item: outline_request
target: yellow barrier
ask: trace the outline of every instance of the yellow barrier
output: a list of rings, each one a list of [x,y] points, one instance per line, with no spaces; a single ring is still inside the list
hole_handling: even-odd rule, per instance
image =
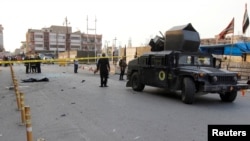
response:
[[[28,106],[26,106],[24,107],[25,111],[25,118],[26,122],[24,123],[26,123],[26,127],[27,141],[33,141],[32,130],[31,118],[30,107]]]
[[[24,99],[24,95],[21,91],[20,93],[20,100],[21,114],[21,121],[22,125],[25,125],[25,111],[24,106],[25,108]]]
[[[21,110],[20,101],[20,95],[19,86],[17,81],[15,78],[14,83],[14,88],[16,96],[17,108],[19,110]]]

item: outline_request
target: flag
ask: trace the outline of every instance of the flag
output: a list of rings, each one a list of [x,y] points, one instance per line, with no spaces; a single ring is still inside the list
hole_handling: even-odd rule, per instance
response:
[[[242,28],[243,33],[244,35],[249,25],[249,19],[247,9],[247,4],[245,4],[245,10],[243,19]]]
[[[232,33],[234,33],[234,17],[231,22],[229,24],[219,35],[218,39],[224,39],[225,37],[225,35]]]

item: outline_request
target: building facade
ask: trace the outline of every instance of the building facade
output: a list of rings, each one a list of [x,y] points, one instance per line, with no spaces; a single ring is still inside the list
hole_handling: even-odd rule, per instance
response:
[[[95,51],[97,55],[98,54],[101,53],[102,43],[102,35],[81,33],[80,31],[74,32],[72,32],[72,28],[71,27],[59,26],[52,26],[48,28],[36,29],[28,29],[27,33],[26,34],[26,49],[25,53],[36,53],[34,52],[43,53],[52,53],[57,54],[60,52],[79,50],[84,51]]]
[[[242,42],[240,41],[248,42],[250,41],[250,37],[246,37],[242,35],[231,35],[233,36],[228,36],[224,39],[218,40],[218,38],[216,35],[215,38],[205,38],[201,39],[201,43],[199,44],[204,45],[209,45],[224,44],[229,44],[233,43]]]

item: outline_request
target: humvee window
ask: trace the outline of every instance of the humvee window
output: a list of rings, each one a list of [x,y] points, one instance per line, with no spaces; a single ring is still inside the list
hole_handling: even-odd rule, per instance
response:
[[[209,57],[199,56],[195,56],[194,60],[195,58],[195,65],[206,65],[210,66],[211,64],[211,58]]]
[[[164,64],[164,58],[160,57],[152,57],[152,65],[159,66],[165,65]]]
[[[139,64],[144,65],[145,65],[147,61],[145,57],[141,57],[140,59],[139,57]]]
[[[180,56],[179,60],[179,64],[182,65],[191,65],[192,63],[192,56],[184,55],[182,56]]]
[[[179,65],[205,65],[210,66],[211,64],[211,58],[206,56],[197,56],[185,55],[181,55],[179,58]],[[192,61],[193,60],[195,61]]]

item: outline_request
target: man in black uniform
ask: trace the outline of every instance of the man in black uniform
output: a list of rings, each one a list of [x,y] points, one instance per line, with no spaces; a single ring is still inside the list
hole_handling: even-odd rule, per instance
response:
[[[24,59],[25,61],[24,66],[25,64],[26,70],[27,75],[28,74],[30,69],[30,62],[27,61],[31,59],[30,58],[27,54]]]
[[[107,85],[107,81],[110,69],[109,59],[104,56],[106,56],[104,52],[102,55],[102,58],[99,59],[97,65],[97,70],[95,71],[100,71],[100,75],[101,83],[100,87],[108,87]]]
[[[36,57],[35,57],[38,62],[36,62],[36,71],[37,73],[41,73],[41,61],[39,60],[42,60],[38,53],[36,51]]]
[[[126,59],[124,56],[121,60],[120,58],[119,64],[120,70],[120,76],[119,80],[124,80],[123,77],[125,73],[125,70],[127,66]]]

